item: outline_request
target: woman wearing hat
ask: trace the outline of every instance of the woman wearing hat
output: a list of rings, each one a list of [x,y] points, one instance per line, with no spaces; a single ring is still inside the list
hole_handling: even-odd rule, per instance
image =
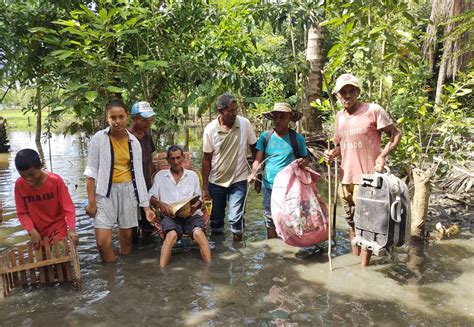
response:
[[[264,216],[267,229],[267,238],[276,238],[277,236],[274,223],[271,217],[271,196],[274,178],[282,169],[292,162],[297,159],[300,167],[306,167],[309,161],[307,149],[305,143],[304,137],[300,134],[289,128],[290,121],[298,121],[303,115],[299,112],[295,111],[286,103],[275,103],[272,111],[264,113],[264,117],[274,122],[274,130],[263,132],[258,139],[256,147],[257,151],[256,158],[252,166],[252,172],[248,179],[250,181],[254,180],[258,168],[265,158],[265,169],[263,177],[263,198]]]

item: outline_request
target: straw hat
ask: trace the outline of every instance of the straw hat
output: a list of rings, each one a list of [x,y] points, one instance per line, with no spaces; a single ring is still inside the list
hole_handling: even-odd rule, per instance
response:
[[[170,205],[172,208],[172,212],[174,216],[183,218],[187,218],[191,216],[191,206],[197,202],[200,198],[201,197],[197,195],[177,202]]]
[[[275,103],[272,111],[267,112],[263,113],[263,115],[266,119],[273,120],[274,118],[274,113],[277,112],[282,112],[291,113],[291,117],[290,120],[293,121],[297,121],[301,119],[302,117],[302,113],[292,109],[290,105],[286,103]]]

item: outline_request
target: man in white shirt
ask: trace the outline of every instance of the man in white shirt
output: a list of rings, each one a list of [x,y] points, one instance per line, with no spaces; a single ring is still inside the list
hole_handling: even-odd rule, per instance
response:
[[[190,213],[183,217],[176,216],[172,205],[184,200],[201,195],[198,175],[194,171],[185,169],[182,166],[184,158],[182,149],[177,146],[170,146],[167,151],[167,160],[170,165],[169,169],[159,171],[155,176],[153,185],[149,192],[150,200],[151,205],[158,209],[164,216],[161,220],[161,225],[166,236],[162,246],[160,261],[160,267],[166,267],[170,260],[172,249],[179,238],[185,233],[189,234],[198,244],[203,261],[207,262],[211,262],[211,254],[209,244],[206,236],[204,232],[205,228],[201,208],[202,201],[200,199],[191,205]]]
[[[214,233],[224,233],[224,219],[227,202],[230,206],[227,214],[234,241],[241,241],[243,229],[244,202],[247,191],[247,177],[249,173],[249,166],[247,162],[247,146],[250,146],[254,159],[256,154],[255,145],[257,140],[253,128],[248,119],[237,115],[237,100],[231,95],[225,92],[217,100],[216,106],[219,116],[207,125],[203,134],[203,149],[202,170],[203,184],[202,191],[204,199],[212,198],[213,202],[211,217],[211,228]]]

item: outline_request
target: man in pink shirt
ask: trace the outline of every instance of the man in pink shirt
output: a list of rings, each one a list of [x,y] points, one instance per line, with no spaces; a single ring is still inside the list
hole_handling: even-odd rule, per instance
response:
[[[349,237],[352,241],[355,235],[353,216],[355,211],[355,203],[353,197],[357,192],[360,174],[370,174],[376,172],[382,172],[386,163],[385,158],[399,143],[401,135],[383,108],[376,104],[359,102],[360,86],[358,79],[351,74],[342,74],[336,81],[335,93],[339,101],[345,108],[336,114],[336,124],[334,138],[335,148],[326,153],[326,160],[332,160],[338,156],[342,157],[341,167],[342,173],[342,180],[338,192],[347,215],[346,219],[349,225]],[[369,264],[371,251],[362,248],[361,265],[365,266]],[[382,132],[389,136],[389,141],[382,150],[381,145]],[[352,246],[352,252],[356,255],[360,255],[360,247]]]

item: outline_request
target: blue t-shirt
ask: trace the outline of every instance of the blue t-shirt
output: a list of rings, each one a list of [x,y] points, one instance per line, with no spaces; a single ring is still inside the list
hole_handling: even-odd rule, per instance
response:
[[[274,131],[265,147],[265,140],[268,131],[264,131],[260,136],[257,142],[256,147],[257,151],[261,151],[265,148],[264,159],[268,158],[265,162],[265,169],[263,183],[265,188],[272,189],[274,179],[277,173],[297,158],[294,155],[289,133],[288,133],[282,137],[278,136]],[[301,134],[296,133],[296,138],[298,149],[298,155],[301,157],[307,157],[307,150],[304,138]]]

